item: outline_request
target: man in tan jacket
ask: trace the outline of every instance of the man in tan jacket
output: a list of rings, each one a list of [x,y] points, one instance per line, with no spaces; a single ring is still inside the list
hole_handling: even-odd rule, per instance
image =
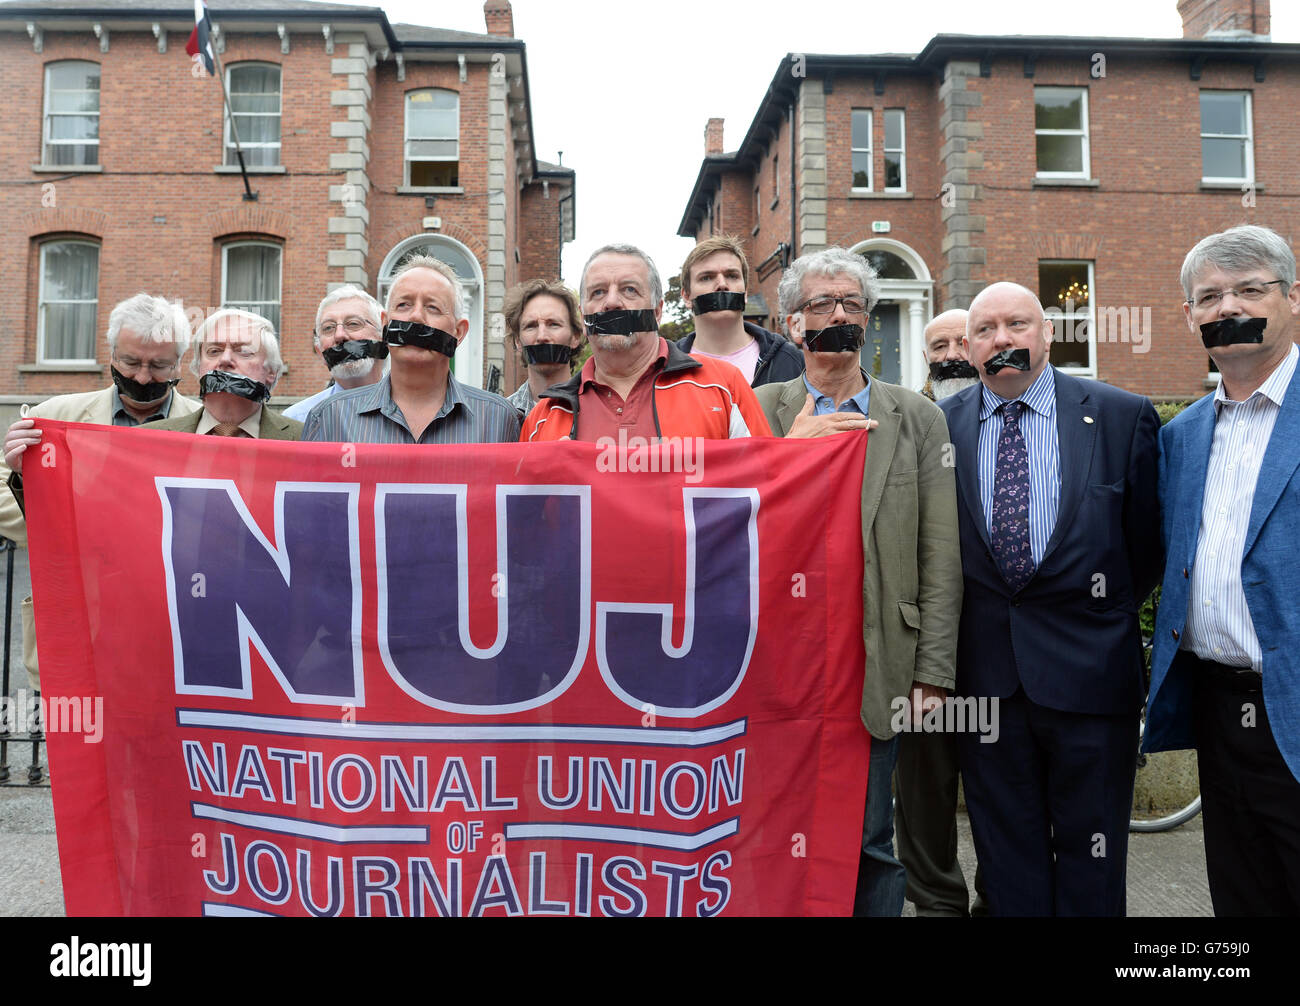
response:
[[[114,385],[98,391],[55,396],[27,409],[25,416],[11,426],[6,437],[0,475],[8,487],[0,489],[0,535],[26,545],[25,521],[21,504],[21,476],[25,452],[38,445],[42,434],[35,421],[43,419],[132,427],[198,411],[200,404],[177,394],[173,388],[180,376],[180,362],[190,343],[191,331],[180,305],[141,292],[119,303],[110,314],[106,336]],[[31,596],[22,601],[24,659],[32,689],[40,688]]]
[[[798,379],[755,389],[773,431],[781,437],[814,437],[868,428],[861,515],[864,553],[863,630],[866,659],[861,718],[871,737],[869,777],[854,915],[899,916],[903,906],[906,873],[894,854],[890,781],[897,753],[899,730],[912,729],[924,709],[934,708],[954,685],[955,646],[963,591],[954,473],[947,455],[948,429],[941,410],[918,394],[870,377],[859,364],[867,319],[879,296],[875,275],[865,259],[837,247],[799,257],[783,275],[778,291],[780,311],[793,342],[802,348],[806,371]]]

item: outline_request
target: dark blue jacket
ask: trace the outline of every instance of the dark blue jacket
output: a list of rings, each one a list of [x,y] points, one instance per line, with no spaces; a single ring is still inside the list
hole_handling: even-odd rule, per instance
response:
[[[781,335],[769,331],[749,322],[744,322],[745,331],[759,343],[759,357],[751,387],[758,387],[766,384],[786,382],[800,376],[805,368],[801,351]],[[695,332],[678,340],[677,344],[685,353],[690,353],[695,339]]]

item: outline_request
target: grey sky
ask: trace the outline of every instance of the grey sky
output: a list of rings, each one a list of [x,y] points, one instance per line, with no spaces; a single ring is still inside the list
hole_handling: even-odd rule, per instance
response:
[[[581,267],[591,249],[615,240],[640,244],[655,260],[666,282],[679,268],[692,242],[674,236],[703,155],[703,130],[709,116],[724,117],[726,149],[738,146],[780,61],[788,52],[845,53],[917,52],[937,33],[1157,37],[1182,37],[1175,0],[1093,0],[1086,4],[1061,5],[1015,0],[993,4],[956,0],[914,0],[896,5],[820,0],[729,2],[662,0],[652,4],[512,0],[515,34],[526,42],[537,155],[552,162],[562,149],[564,164],[578,171],[577,236],[564,253],[565,280],[576,287]],[[435,5],[414,0],[378,0],[390,20],[484,33],[483,0],[443,0]],[[1300,5],[1290,0],[1273,0],[1272,40],[1300,42]]]

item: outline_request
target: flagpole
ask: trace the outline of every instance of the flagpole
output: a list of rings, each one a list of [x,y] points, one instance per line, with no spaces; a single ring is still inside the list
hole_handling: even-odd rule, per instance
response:
[[[251,190],[245,162],[244,155],[233,116],[225,83],[224,70],[218,52],[218,47],[216,43],[210,40],[210,47],[216,66],[226,112],[232,136],[234,141],[245,190],[243,197],[244,201],[257,201],[258,195]]]

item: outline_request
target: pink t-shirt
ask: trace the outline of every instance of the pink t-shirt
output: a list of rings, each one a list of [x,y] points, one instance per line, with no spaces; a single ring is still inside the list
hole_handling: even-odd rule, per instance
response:
[[[729,363],[739,369],[744,376],[747,383],[752,385],[756,367],[760,355],[758,341],[751,339],[747,346],[733,353],[726,355],[719,355],[708,353],[692,346],[691,355],[719,360]]]

